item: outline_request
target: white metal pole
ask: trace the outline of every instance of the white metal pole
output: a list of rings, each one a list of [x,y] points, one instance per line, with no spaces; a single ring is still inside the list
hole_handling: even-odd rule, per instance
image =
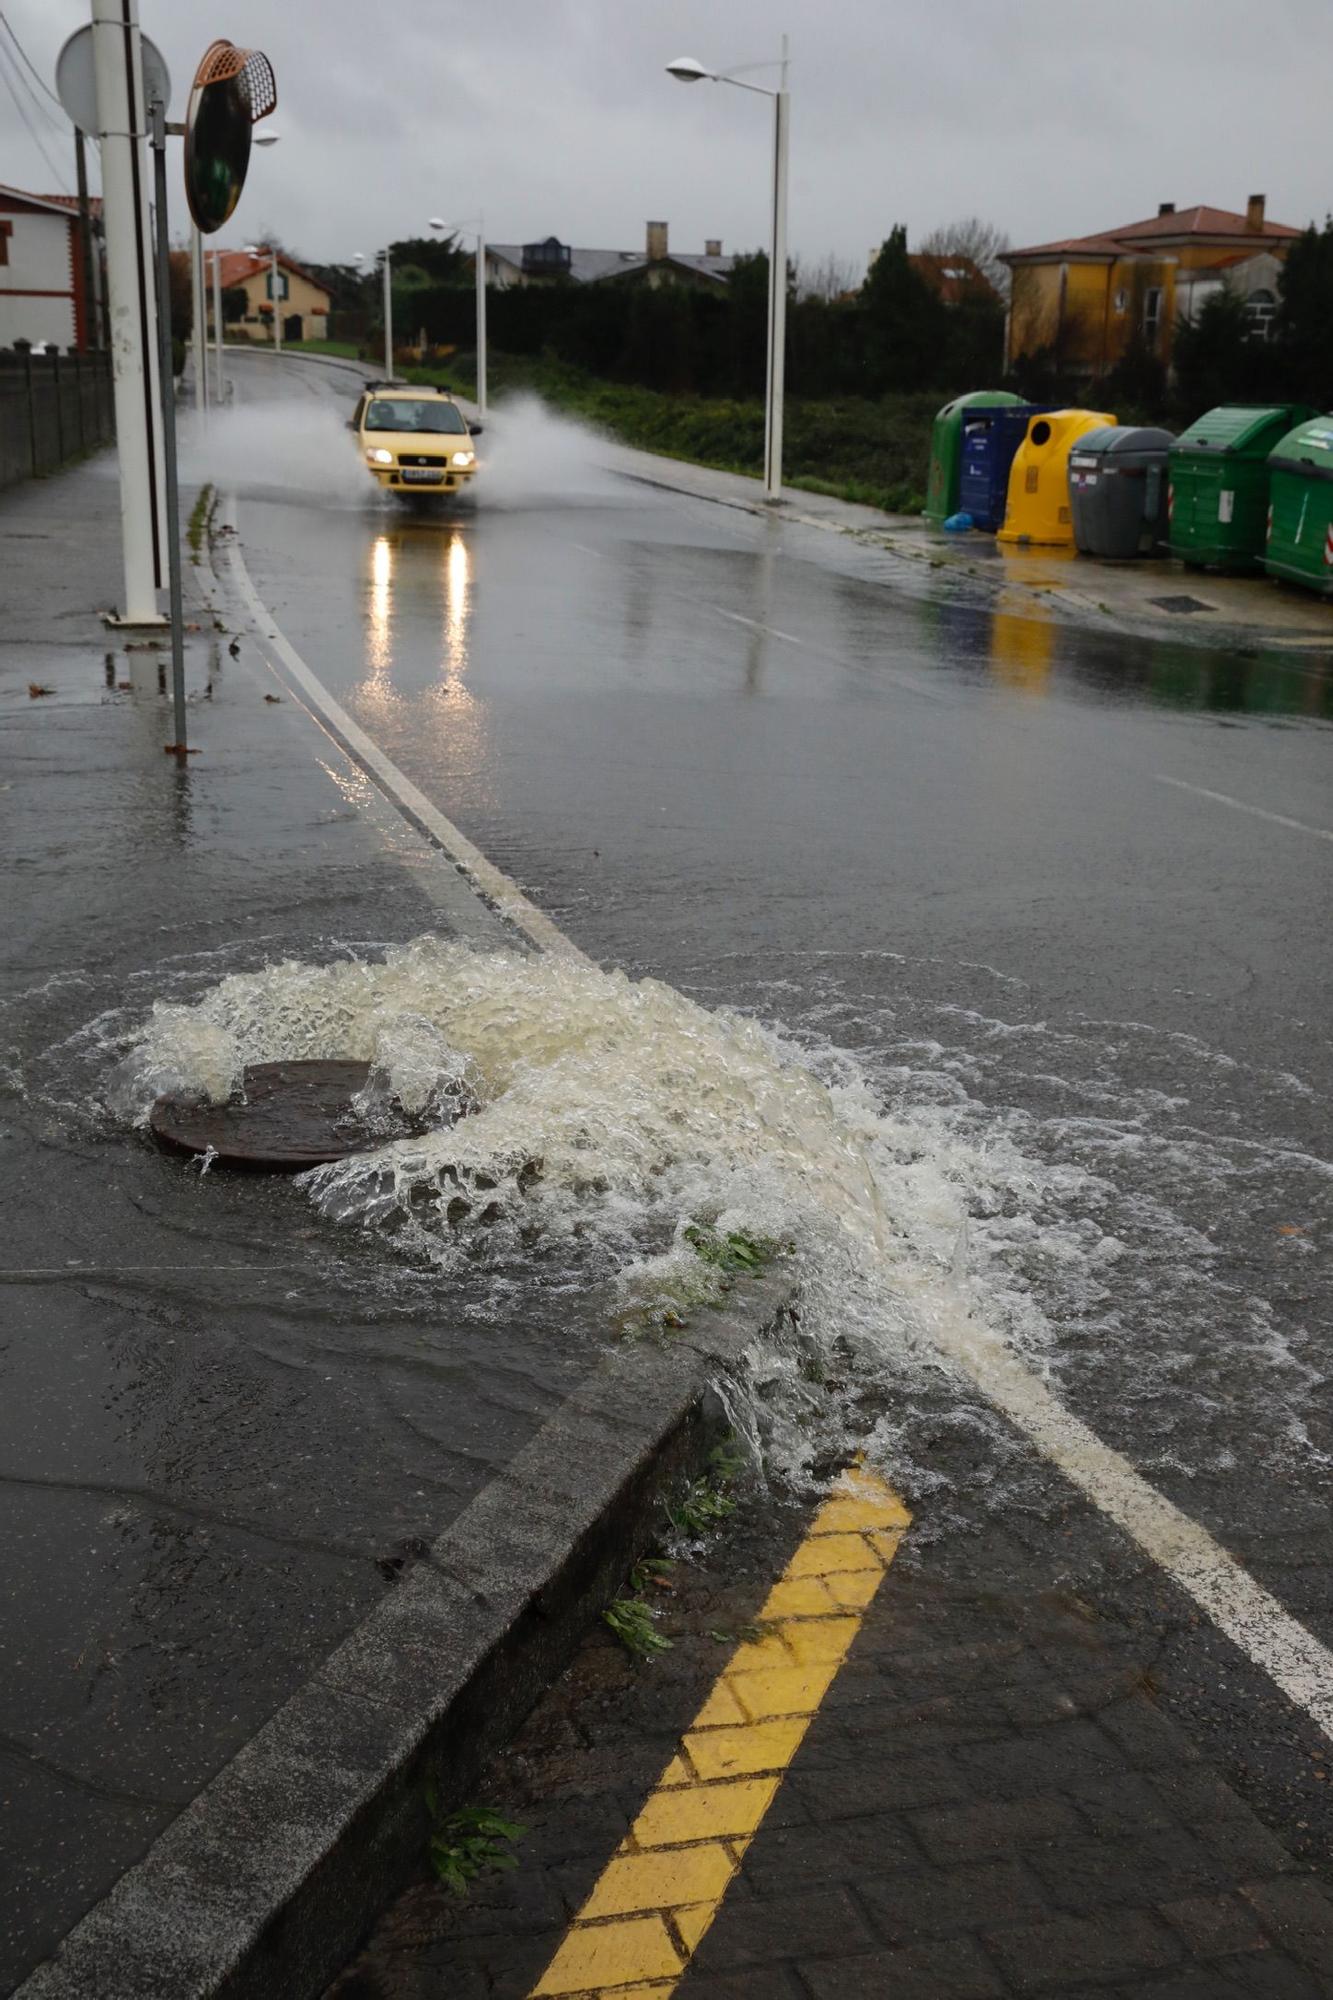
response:
[[[281,354],[281,300],[279,296],[280,285],[277,249],[273,248],[271,252],[271,269],[270,282],[273,311],[274,347],[277,354]]]
[[[788,42],[783,36],[780,87],[774,101],[773,213],[770,253],[769,332],[765,459],[765,497],[774,501],[781,497],[785,374],[785,334],[787,287],[787,206],[789,99],[787,88]]]
[[[123,542],[124,594],[121,616],[126,623],[160,623],[155,592],[162,574],[163,554],[158,490],[160,425],[154,405],[157,385],[153,359],[157,335],[156,306],[146,240],[147,175],[143,141],[146,120],[136,0],[93,0],[91,18],[102,176],[103,210]]]
[[[176,417],[170,317],[170,261],[166,166],[166,105],[156,98],[150,108],[155,177],[157,278],[159,305],[158,323],[162,393],[173,689],[173,743],[168,746],[183,761],[188,752],[184,664],[184,633],[176,443]]]
[[[222,291],[220,272],[220,252],[215,249],[212,254],[213,260],[213,302],[215,357],[215,399],[220,408],[225,400],[223,345]]]
[[[393,381],[393,345],[391,263],[389,246],[385,246],[384,255],[383,301],[385,356],[385,376],[388,381]]]
[[[476,257],[476,400],[479,412],[484,415],[487,410],[487,365],[486,286],[487,266],[483,224],[479,220]]]
[[[209,402],[207,366],[206,293],[202,239],[197,226],[192,226],[190,243],[192,290],[192,319],[193,399],[196,413],[206,414]]]

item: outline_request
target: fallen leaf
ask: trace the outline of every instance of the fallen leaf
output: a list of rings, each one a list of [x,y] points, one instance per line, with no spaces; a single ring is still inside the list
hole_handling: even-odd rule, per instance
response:
[[[198,748],[173,743],[164,746],[165,754],[187,755],[186,756],[199,754]]]
[[[265,693],[264,697],[265,703],[279,703],[282,698],[271,693]]]
[[[55,689],[38,683],[32,682],[27,685],[30,699],[40,698],[54,694]]]
[[[1304,1226],[1291,1224],[1278,1225],[1277,1233],[1286,1236],[1304,1235],[1305,1231]]]
[[[133,687],[133,682],[129,680],[121,680],[116,683],[117,691],[132,691]]]

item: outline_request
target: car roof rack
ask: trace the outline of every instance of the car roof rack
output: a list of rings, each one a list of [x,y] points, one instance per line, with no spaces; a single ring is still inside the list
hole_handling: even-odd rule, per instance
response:
[[[374,379],[365,381],[364,388],[367,392],[385,389],[394,390],[407,390],[421,394],[434,394],[452,399],[452,393],[441,385],[431,384],[415,384],[393,379]]]

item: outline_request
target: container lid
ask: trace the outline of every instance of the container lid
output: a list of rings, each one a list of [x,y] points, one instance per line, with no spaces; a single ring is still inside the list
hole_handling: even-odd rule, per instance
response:
[[[1219,406],[1196,421],[1175,442],[1175,450],[1232,453],[1272,444],[1295,423],[1313,414],[1307,407],[1298,405],[1263,406],[1234,404]]]
[[[988,391],[978,390],[961,395],[953,399],[937,412],[937,420],[958,411],[981,405],[1002,406],[1010,407],[1023,404],[1023,399],[1012,392],[1001,390]]]
[[[1270,466],[1316,478],[1333,479],[1333,415],[1320,415],[1299,424],[1280,439],[1268,457]]]

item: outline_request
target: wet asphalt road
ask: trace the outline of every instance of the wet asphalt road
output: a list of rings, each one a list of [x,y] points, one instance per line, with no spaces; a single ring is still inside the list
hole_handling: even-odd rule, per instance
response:
[[[996,1182],[977,1198],[968,1250],[1010,1328],[1036,1347],[1064,1399],[1326,1640],[1332,1640],[1328,1285],[1329,916],[1333,842],[1333,657],[1118,639],[1017,614],[1013,595],[906,564],[853,538],[755,516],[603,475],[587,445],[560,452],[503,415],[490,425],[494,481],[458,519],[411,519],[347,479],[313,487],[251,461],[240,529],[252,576],[289,640],[399,766],[592,955],[665,978],[702,1001],[752,1009],[823,1051],[848,1050],[921,1141],[997,1160]],[[984,1416],[906,1398],[899,1441],[900,1476],[976,1480],[1021,1509],[1033,1481]],[[235,364],[243,402],[270,408],[285,451],[305,426],[327,431],[347,405],[345,375],[257,358]]]

